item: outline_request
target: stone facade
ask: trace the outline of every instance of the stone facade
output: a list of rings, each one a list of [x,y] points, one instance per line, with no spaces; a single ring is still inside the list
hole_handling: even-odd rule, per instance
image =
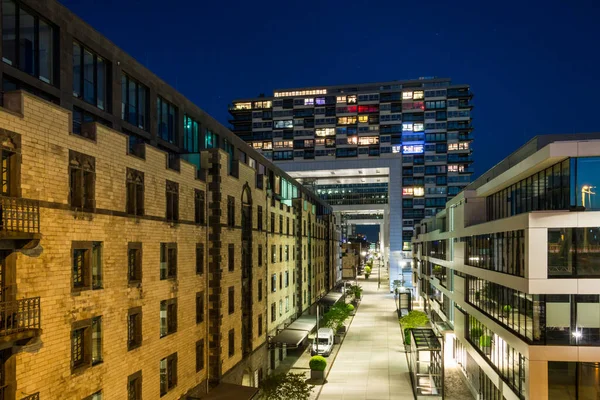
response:
[[[0,128],[19,139],[19,168],[14,168],[20,188],[15,195],[38,202],[42,237],[37,248],[5,256],[6,278],[15,288],[15,299],[41,298],[41,331],[34,340],[10,346],[3,354],[4,375],[14,397],[21,398],[38,392],[42,399],[65,398],[84,398],[100,391],[104,399],[126,399],[130,376],[140,376],[142,398],[160,398],[162,359],[176,378],[161,399],[179,399],[187,393],[199,394],[223,381],[254,386],[267,371],[267,334],[311,305],[317,293],[324,293],[335,284],[334,257],[336,243],[328,231],[335,226],[331,215],[317,216],[309,198],[297,198],[289,206],[276,199],[266,181],[257,186],[257,170],[237,160],[230,162],[228,153],[216,148],[201,152],[203,174],[198,174],[195,167],[182,160],[179,171],[167,168],[167,154],[151,146],[145,146],[145,159],[127,154],[127,136],[95,123],[84,127],[94,140],[71,133],[71,112],[26,93],[14,92],[5,95],[5,108],[0,109]],[[127,207],[127,178],[133,169],[142,177],[143,212],[132,216]],[[83,168],[86,197],[91,195],[87,183],[91,178],[93,206],[73,207],[73,171]],[[128,328],[133,313],[140,313],[141,337],[134,347]],[[82,258],[83,287],[78,283],[76,254],[88,245],[92,252]],[[139,249],[139,280],[130,279],[132,248]],[[302,246],[312,246],[310,263],[302,257]],[[270,303],[277,303],[277,319],[271,323]],[[75,360],[79,341],[83,342],[82,361]],[[171,247],[176,255],[175,270],[170,270]],[[277,292],[271,292],[271,275],[276,274]],[[166,192],[176,189],[176,204]],[[271,233],[271,212],[275,218],[275,233]],[[310,294],[306,301],[297,294],[307,290]],[[174,207],[179,215],[165,218]],[[272,263],[272,245],[276,250],[276,262]],[[198,193],[205,194],[200,207]],[[260,206],[263,223],[258,222]]]

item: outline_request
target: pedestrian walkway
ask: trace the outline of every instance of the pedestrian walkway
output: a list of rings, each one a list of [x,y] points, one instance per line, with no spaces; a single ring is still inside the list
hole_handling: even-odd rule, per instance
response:
[[[378,291],[377,273],[373,273],[368,281],[359,278],[359,283],[363,288],[363,298],[341,347],[327,377],[327,383],[323,385],[318,400],[357,400],[361,399],[384,400],[393,399],[412,400],[413,396],[406,357],[395,307],[393,294],[389,293],[387,277],[382,274],[381,287]]]

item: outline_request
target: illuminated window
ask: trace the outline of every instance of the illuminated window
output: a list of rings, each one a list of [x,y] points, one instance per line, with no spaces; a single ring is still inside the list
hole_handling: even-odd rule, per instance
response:
[[[248,110],[252,108],[252,106],[250,102],[246,102],[244,103],[235,103],[234,105],[234,109],[239,110]]]
[[[403,100],[412,100],[413,98],[413,92],[403,92],[402,96]]]
[[[464,172],[465,170],[465,166],[463,165],[459,165],[458,169],[460,173],[461,172]]]
[[[416,91],[414,92],[413,93],[413,97],[411,97],[415,100],[422,99],[424,98],[424,92],[422,91]]]
[[[310,139],[306,139],[305,141],[304,139],[304,146],[305,148],[309,147],[310,148],[314,147],[314,140]]]
[[[361,115],[358,117],[358,121],[361,123],[367,123],[368,121],[368,115]]]
[[[349,146],[350,145],[356,145],[358,143],[358,139],[357,136],[351,136],[347,138]]]
[[[403,145],[402,148],[402,153],[405,154],[419,154],[423,153],[424,149],[422,148],[425,147],[421,144],[417,144],[415,145]]]
[[[356,104],[357,100],[357,99],[356,95],[349,95],[351,96],[347,96],[346,100],[347,104]]]
[[[405,131],[413,131],[413,123],[403,123],[402,126],[402,130]]]
[[[414,196],[419,197],[425,196],[424,195],[424,188],[422,187],[415,187],[414,190]]]
[[[263,142],[263,149],[267,150],[271,150],[272,148],[272,142]]]
[[[258,102],[254,102],[254,107],[252,108],[258,109],[267,108],[271,108],[272,106],[272,102],[270,101],[260,101]],[[240,104],[248,104],[246,103],[237,103]],[[237,107],[237,104],[236,105]]]
[[[399,145],[394,145],[392,148],[392,153],[400,153],[401,151],[401,147],[403,146]]]
[[[276,92],[274,93],[274,97],[285,97],[296,96],[317,95],[322,95],[327,94],[327,90],[325,89],[314,89],[312,90],[295,91],[283,92]]]
[[[458,165],[448,165],[448,172],[458,172]]]
[[[315,139],[315,145],[325,145],[325,139],[323,138],[318,138],[320,139]]]
[[[457,145],[459,145],[459,150],[468,150],[469,148],[469,143],[467,142],[461,142]]]
[[[315,135],[318,136],[322,137],[329,136],[334,136],[335,134],[335,128],[317,128],[315,131]]]
[[[337,103],[346,103],[346,97],[344,96],[337,96]]]
[[[450,151],[454,150],[458,150],[458,143],[451,143],[449,144],[448,145],[448,150]]]
[[[378,144],[379,142],[379,137],[375,136],[371,137],[359,137],[358,140],[358,144],[361,145],[367,145]]]
[[[346,117],[338,117],[338,124],[342,125],[355,124],[357,121],[357,117],[355,116],[350,116]]]
[[[414,192],[412,187],[404,187],[403,190],[403,195],[413,195]]]
[[[422,123],[414,123],[413,126],[413,131],[418,132],[420,132],[424,130],[424,124]]]
[[[261,142],[253,142],[252,144],[253,148],[258,149],[262,149],[263,147],[263,143]]]
[[[325,98],[323,97],[318,97],[320,98],[316,98],[315,101],[316,105],[325,105]]]
[[[308,98],[304,99],[304,105],[314,105],[314,99],[312,98]]]

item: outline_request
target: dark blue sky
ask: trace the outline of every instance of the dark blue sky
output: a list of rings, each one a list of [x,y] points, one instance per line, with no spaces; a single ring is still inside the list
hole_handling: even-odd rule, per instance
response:
[[[536,134],[600,131],[595,100],[600,92],[600,5],[597,0],[493,2],[485,0],[471,2],[427,1],[205,1],[177,0],[169,2],[154,0],[63,0],[64,4],[106,36],[227,126],[227,105],[233,99],[271,93],[276,88],[398,80],[428,76],[449,77],[458,83],[469,83],[474,93],[475,175],[481,174]]]

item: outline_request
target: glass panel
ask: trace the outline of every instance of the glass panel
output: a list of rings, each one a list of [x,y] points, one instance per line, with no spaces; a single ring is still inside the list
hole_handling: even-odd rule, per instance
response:
[[[128,108],[127,103],[128,88],[127,87],[127,79],[126,75],[123,74],[121,77],[121,103],[122,101],[121,110],[121,119],[126,120]]]
[[[15,3],[11,0],[2,0],[2,57],[3,61],[11,65],[14,65],[16,61],[16,8]]]
[[[83,97],[86,102],[94,104],[95,94],[94,62],[94,55],[90,52],[84,49],[83,52],[83,73],[84,77],[83,88]]]
[[[600,199],[597,194],[600,187],[600,176],[597,171],[600,171],[600,157],[577,158],[577,181],[576,186],[577,196],[580,197],[578,205],[582,205],[588,210],[600,210]]]
[[[139,116],[138,127],[142,129],[147,129],[146,118],[146,111],[148,106],[146,102],[147,102],[147,89],[143,86],[138,84],[138,110]]]
[[[576,363],[570,362],[566,362],[548,361],[548,398],[550,399],[577,400],[577,380]]]
[[[546,344],[551,345],[569,345],[571,340],[571,305],[569,295],[547,295],[546,302]]]
[[[105,93],[106,73],[105,64],[103,59],[97,56],[97,107],[103,110],[105,109]]]
[[[135,81],[128,79],[128,98],[127,103],[128,101],[128,122],[136,126],[138,125],[137,106],[137,86]]]
[[[36,45],[35,40],[35,24],[34,17],[30,15],[21,9],[19,15],[19,52],[20,50],[19,59],[19,68],[26,73],[33,75],[35,71],[35,66],[36,62],[35,55],[35,49]]]
[[[39,78],[47,83],[52,83],[53,77],[53,28],[41,19],[39,22]]]
[[[102,321],[101,317],[92,319],[92,365],[102,361]]]
[[[81,97],[81,48],[76,42],[73,45],[73,95],[77,97]]]

